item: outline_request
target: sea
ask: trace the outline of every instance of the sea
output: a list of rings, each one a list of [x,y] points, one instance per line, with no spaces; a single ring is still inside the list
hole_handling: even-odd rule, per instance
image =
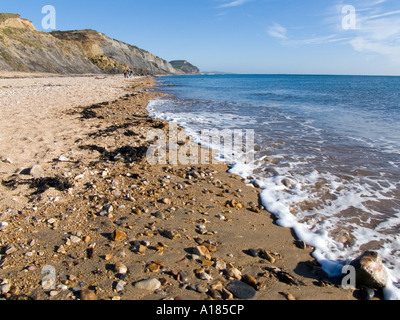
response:
[[[237,174],[260,187],[260,198],[264,207],[277,217],[279,226],[293,229],[298,237],[310,246],[316,247],[313,254],[330,276],[339,276],[344,265],[367,250],[373,250],[380,253],[390,276],[390,283],[385,292],[387,299],[399,299],[400,263],[400,77],[369,76],[283,75],[217,75],[169,76],[157,78],[158,91],[170,94],[149,102],[148,110],[152,116],[176,123],[184,128],[197,142],[206,144],[202,132],[211,129],[254,132],[254,145],[252,157],[245,156],[250,151],[243,148],[233,157],[221,148],[218,158],[230,165],[230,172]]]

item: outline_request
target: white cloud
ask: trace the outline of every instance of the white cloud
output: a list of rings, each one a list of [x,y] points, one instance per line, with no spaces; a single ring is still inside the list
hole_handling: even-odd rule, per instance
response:
[[[236,0],[232,1],[228,3],[221,5],[220,8],[234,7],[242,5],[250,1],[253,1],[251,0]]]
[[[275,23],[274,26],[270,27],[268,30],[268,34],[272,37],[274,37],[280,39],[287,39],[287,29],[279,24]]]
[[[357,23],[357,28],[349,30],[342,29],[342,20],[344,16],[340,5],[330,8],[324,19],[327,27],[322,34],[322,31],[308,36],[306,35],[294,37],[293,35],[289,36],[288,30],[284,27],[276,23],[267,30],[270,36],[281,40],[282,45],[289,46],[299,46],[316,45],[337,43],[350,45],[355,51],[375,55],[396,63],[396,65],[400,63],[400,10],[385,8],[386,0],[372,0],[364,2],[364,6],[359,4],[355,6]]]

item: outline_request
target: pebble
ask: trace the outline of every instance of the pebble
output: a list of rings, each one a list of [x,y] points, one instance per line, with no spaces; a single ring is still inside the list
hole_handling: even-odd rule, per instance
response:
[[[76,236],[70,236],[70,241],[75,244],[79,243],[81,240],[82,239]]]
[[[150,292],[153,292],[161,287],[161,282],[158,280],[154,278],[149,278],[151,279],[147,279],[139,281],[134,284],[134,288],[137,289]]]
[[[54,297],[58,295],[59,292],[55,290],[51,290],[53,291],[50,291],[49,295],[51,296],[49,297]]]
[[[232,267],[228,268],[227,267],[226,272],[227,276],[234,279],[241,280],[242,276],[242,275],[241,271],[236,268]]]
[[[66,156],[62,155],[60,155],[58,159],[59,162],[68,162],[69,160]]]
[[[112,233],[112,240],[118,242],[124,240],[127,236],[128,235],[121,231],[119,231],[118,229],[116,230]]]
[[[11,284],[7,282],[3,281],[3,283],[4,284],[0,285],[0,290],[1,294],[5,295],[6,294],[9,292],[11,288]]]
[[[226,263],[224,261],[220,260],[216,260],[214,266],[218,271],[221,271],[226,269]]]
[[[123,291],[125,286],[127,283],[124,281],[120,280],[116,285],[115,291],[116,290],[117,292],[121,292]]]
[[[55,279],[54,279],[51,277],[44,277],[41,283],[43,290],[47,291],[50,290],[54,290],[55,288]]]
[[[181,272],[178,273],[178,280],[184,283],[187,283],[189,280],[189,278],[187,274],[181,271]]]
[[[9,255],[17,251],[17,248],[12,244],[10,245],[8,245],[5,249],[4,253],[7,255]]]
[[[198,275],[201,280],[210,281],[214,280],[213,279],[213,277],[209,274],[204,271],[202,273],[201,271]]]
[[[198,246],[193,249],[193,254],[195,254],[203,257],[208,260],[211,260],[212,258],[210,253],[206,246],[202,245],[200,246]]]
[[[83,301],[93,301],[97,300],[97,297],[94,291],[90,290],[86,288],[87,289],[82,289],[80,293],[80,299]]]
[[[128,268],[123,264],[119,262],[115,265],[115,269],[117,273],[121,275],[125,275],[128,271]]]
[[[64,246],[62,245],[58,247],[57,252],[58,253],[62,254],[66,254],[67,253]]]
[[[249,249],[248,252],[251,256],[256,257],[258,257],[258,251],[254,249]]]
[[[229,283],[226,289],[233,294],[236,298],[244,300],[250,300],[254,298],[256,294],[256,290],[252,287],[249,285],[241,281],[236,280]]]
[[[0,222],[0,231],[5,231],[7,229],[8,225],[8,223],[6,222]]]
[[[168,205],[172,205],[170,204],[172,203],[170,199],[166,198],[165,198],[161,200],[161,203]]]
[[[30,170],[30,175],[34,178],[40,178],[44,177],[44,169],[39,165],[34,165]]]

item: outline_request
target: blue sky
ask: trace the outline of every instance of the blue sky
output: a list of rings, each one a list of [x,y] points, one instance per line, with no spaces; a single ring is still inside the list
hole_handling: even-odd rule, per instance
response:
[[[42,30],[42,6],[51,5],[56,8],[56,26],[57,30],[95,29],[113,38],[135,45],[167,60],[186,59],[204,71],[223,71],[237,73],[354,74],[400,75],[400,0],[191,0],[119,0],[109,1],[45,0],[14,0],[0,3],[0,11],[19,13],[24,18],[31,20],[38,30]]]

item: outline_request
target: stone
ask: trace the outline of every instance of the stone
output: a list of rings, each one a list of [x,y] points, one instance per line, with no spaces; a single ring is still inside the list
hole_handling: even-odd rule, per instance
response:
[[[125,232],[119,231],[117,228],[112,234],[112,240],[118,242],[119,242],[123,240],[127,237],[127,234],[123,233]]]
[[[201,280],[210,281],[214,280],[213,279],[213,277],[211,275],[204,271],[203,271],[199,273],[198,276]]]
[[[379,253],[372,251],[367,251],[357,258],[351,262],[351,265],[355,267],[356,271],[356,283],[357,287],[365,287],[373,289],[379,289],[383,288],[387,285],[388,279],[388,275],[383,263],[381,255]]]
[[[172,203],[170,199],[166,198],[165,198],[161,200],[161,203],[168,205],[172,205],[170,204]]]
[[[32,177],[35,178],[40,178],[44,177],[44,169],[39,165],[34,165],[30,170],[29,172]]]
[[[212,258],[210,253],[206,246],[202,245],[200,246],[198,246],[193,249],[193,254],[195,254],[203,257],[208,260],[211,260]]]
[[[55,279],[52,277],[44,277],[41,282],[41,283],[43,290],[47,291],[50,290],[54,290],[56,288],[55,283]]]
[[[66,162],[70,161],[66,156],[62,155],[60,155],[58,159],[59,162]]]
[[[82,239],[78,237],[73,235],[74,236],[70,236],[70,241],[75,244],[79,243],[81,240]]]
[[[0,222],[0,231],[5,231],[7,229],[8,225],[8,223],[6,222]]]
[[[153,292],[161,287],[161,283],[158,279],[152,278],[151,279],[147,279],[143,280],[137,282],[133,285],[135,289],[141,290],[149,292]]]
[[[8,245],[5,249],[4,253],[7,255],[9,255],[17,251],[17,249],[13,244],[9,244],[11,245]]]
[[[175,230],[163,230],[162,233],[164,236],[172,240],[177,239],[175,238],[179,238],[182,236]]]
[[[10,291],[11,288],[11,284],[9,283],[5,283],[0,286],[0,290],[1,294],[5,295],[6,294]]]
[[[234,279],[241,280],[242,276],[242,273],[237,268],[231,267],[229,268],[227,268],[226,271],[227,276]]]
[[[97,296],[96,296],[95,292],[89,289],[85,288],[86,289],[82,289],[80,295],[80,299],[83,301],[95,301],[97,300]]]
[[[251,276],[252,275],[245,274],[244,276],[243,274],[241,281],[242,281],[251,286],[255,289],[257,290],[258,284],[258,283],[255,277]]]
[[[218,271],[222,271],[226,269],[226,263],[222,260],[217,259],[214,264],[214,266]]]
[[[254,298],[256,294],[256,290],[254,288],[247,284],[241,281],[236,280],[229,283],[226,288],[229,292],[233,294],[236,298],[244,300],[250,300]]]
[[[123,264],[119,262],[115,265],[115,270],[118,274],[123,275],[124,275],[128,272],[128,268]]]
[[[265,250],[259,249],[258,253],[259,257],[260,257],[266,260],[272,264],[273,264],[277,261],[276,260],[271,253],[271,252]]]
[[[248,252],[248,254],[254,257],[258,257],[258,251],[255,249],[249,249]]]
[[[181,270],[178,274],[178,280],[184,283],[188,283],[189,279],[188,275],[182,271]]]
[[[115,290],[118,292],[122,292],[124,289],[124,288],[127,283],[121,280],[117,282]]]

